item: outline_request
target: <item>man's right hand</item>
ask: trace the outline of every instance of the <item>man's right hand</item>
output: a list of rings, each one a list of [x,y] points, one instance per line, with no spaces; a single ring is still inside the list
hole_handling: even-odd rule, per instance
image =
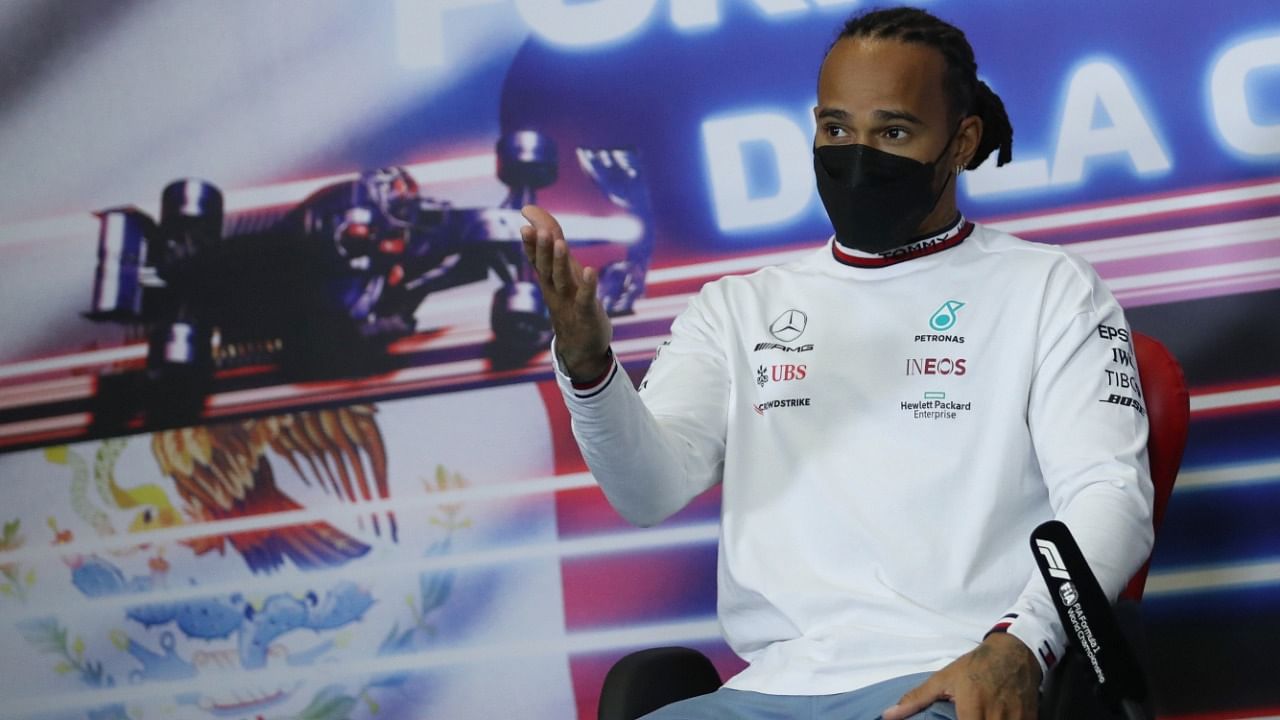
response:
[[[526,205],[521,213],[532,224],[521,228],[524,251],[535,269],[543,297],[547,305],[556,339],[556,349],[564,371],[574,380],[590,380],[608,371],[607,354],[612,335],[612,326],[596,294],[598,275],[594,269],[582,267],[571,255],[561,227],[552,215],[535,205]]]

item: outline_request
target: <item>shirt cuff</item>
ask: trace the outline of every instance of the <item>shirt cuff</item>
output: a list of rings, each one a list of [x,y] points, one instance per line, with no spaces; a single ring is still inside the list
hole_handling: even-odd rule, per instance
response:
[[[1065,650],[1052,628],[1030,614],[1011,612],[1004,615],[986,635],[997,632],[1005,632],[1017,638],[1028,647],[1036,658],[1042,672],[1042,687],[1052,669]]]
[[[613,382],[620,370],[620,366],[611,348],[606,351],[606,369],[597,377],[584,381],[575,380],[569,376],[561,364],[555,345],[554,337],[551,346],[552,363],[557,375],[557,381],[564,393],[579,400],[587,400],[603,393]]]

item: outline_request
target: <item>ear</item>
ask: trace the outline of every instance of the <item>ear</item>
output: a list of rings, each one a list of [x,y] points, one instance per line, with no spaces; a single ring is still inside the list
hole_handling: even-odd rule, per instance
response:
[[[962,119],[958,129],[953,151],[952,166],[962,166],[967,168],[969,164],[975,156],[982,138],[984,126],[981,116],[970,115]]]

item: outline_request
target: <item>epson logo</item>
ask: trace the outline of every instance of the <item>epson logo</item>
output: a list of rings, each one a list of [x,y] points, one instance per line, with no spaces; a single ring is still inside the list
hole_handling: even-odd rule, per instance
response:
[[[1126,328],[1109,326],[1110,325],[1100,324],[1097,329],[1100,339],[1107,341],[1118,339],[1126,343],[1130,341],[1130,336],[1129,332]]]

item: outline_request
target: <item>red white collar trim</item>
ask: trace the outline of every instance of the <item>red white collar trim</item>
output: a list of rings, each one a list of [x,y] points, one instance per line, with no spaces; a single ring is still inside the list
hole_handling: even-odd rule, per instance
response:
[[[847,266],[865,268],[881,268],[944,251],[960,244],[972,233],[974,226],[973,222],[966,222],[962,216],[949,229],[939,234],[913,241],[908,244],[883,253],[874,255],[850,249],[833,240],[831,244],[833,256],[837,261]]]

